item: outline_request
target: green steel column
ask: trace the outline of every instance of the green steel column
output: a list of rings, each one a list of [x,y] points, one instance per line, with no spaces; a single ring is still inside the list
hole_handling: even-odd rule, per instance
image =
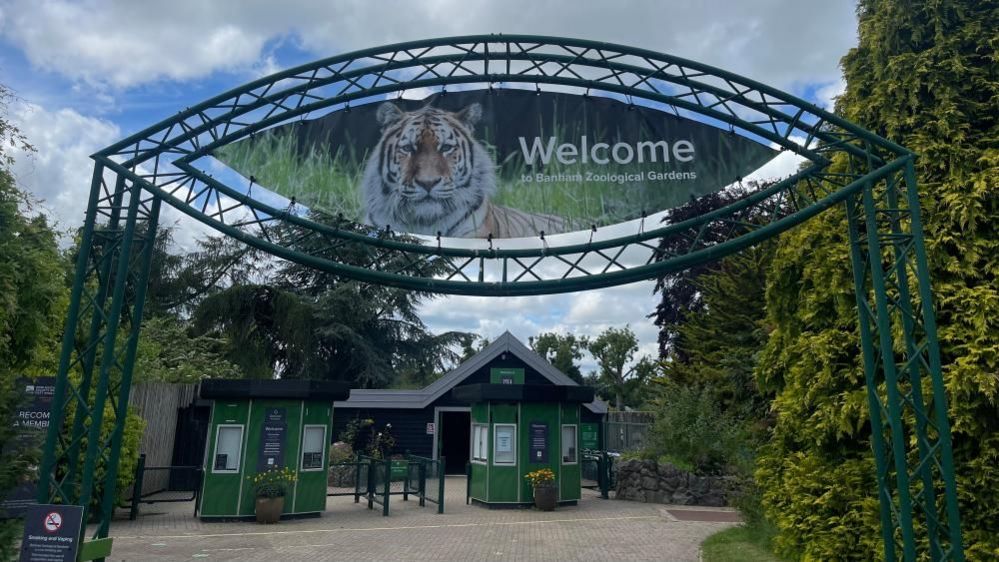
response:
[[[938,524],[939,523],[933,474],[933,463],[928,461],[934,453],[928,443],[926,408],[921,389],[922,379],[920,364],[921,353],[917,340],[916,328],[912,314],[913,309],[909,286],[907,267],[909,260],[908,244],[911,240],[911,233],[907,235],[902,228],[902,211],[899,207],[896,179],[892,176],[888,178],[886,191],[887,213],[891,224],[892,244],[894,251],[894,266],[898,295],[898,312],[901,319],[906,348],[907,373],[911,387],[911,401],[914,412],[917,448],[919,453],[918,473],[922,482],[922,501],[931,559],[940,561],[944,555],[940,546]]]
[[[933,398],[940,453],[941,472],[945,488],[945,499],[952,559],[959,562],[963,562],[964,556],[950,429],[947,404],[947,396],[943,378],[930,280],[930,273],[924,240],[914,159],[910,158],[905,168],[905,179],[916,263],[916,272],[919,289],[922,318],[925,332],[930,375],[933,388]]]
[[[134,283],[135,290],[129,337],[126,343],[125,355],[121,369],[121,378],[118,388],[118,397],[116,401],[115,424],[111,439],[104,485],[99,528],[96,533],[96,538],[107,537],[115,505],[115,496],[122,438],[127,419],[128,405],[136,351],[139,337],[148,278],[153,254],[161,202],[158,197],[153,197],[147,221],[145,238],[137,278]],[[141,192],[136,186],[131,195],[136,199],[141,199]],[[123,253],[121,259],[127,261],[129,256]],[[113,337],[109,331],[108,338]]]
[[[92,315],[89,332],[84,344],[86,351],[81,363],[81,379],[77,388],[79,397],[89,403],[89,398],[92,381],[92,373],[102,336],[100,329],[105,320],[104,309],[111,280],[112,267],[117,256],[116,247],[121,239],[118,232],[124,188],[124,177],[120,175],[116,179],[112,202],[110,219],[104,236],[106,245],[101,249],[101,262],[97,280],[98,284],[97,294],[92,300]],[[76,477],[80,462],[79,450],[85,431],[85,422],[90,413],[87,407],[78,403],[75,411],[70,440],[65,457],[67,472],[63,482],[73,488],[76,484]],[[116,239],[113,244],[108,244],[108,234]]]
[[[75,344],[76,329],[82,295],[92,244],[92,240],[104,167],[96,163],[92,177],[91,189],[77,259],[76,268],[64,332],[48,430],[42,457],[37,495],[38,503],[49,503],[56,500],[71,504],[76,498],[68,496],[73,492],[59,488],[55,481],[56,463],[56,455],[63,423],[71,359]]]
[[[105,339],[99,374],[92,407],[91,424],[89,428],[88,443],[82,476],[79,504],[84,508],[84,520],[87,520],[93,486],[94,475],[98,458],[102,452],[101,432],[108,392],[112,368],[116,361],[115,346],[117,333],[124,305],[132,242],[134,238],[140,197],[138,187],[133,184],[130,191],[128,212],[122,241],[110,311],[107,320],[106,331],[108,335]],[[107,465],[116,463],[117,459],[107,458]]]
[[[887,394],[888,425],[891,435],[891,446],[894,464],[899,517],[897,523],[901,527],[903,556],[906,562],[913,562],[916,557],[908,468],[906,454],[906,439],[902,416],[902,399],[900,395],[895,361],[888,300],[882,267],[882,252],[878,234],[877,211],[874,200],[873,187],[869,182],[862,191],[867,236],[868,256],[868,266],[870,271],[876,311],[874,318],[877,328],[882,366],[884,372]]]
[[[871,331],[871,316],[867,299],[866,278],[865,252],[860,240],[856,198],[850,197],[846,201],[851,257],[857,306],[860,337],[864,364],[865,380],[871,420],[871,442],[875,459],[882,538],[884,545],[886,562],[894,562],[896,558],[894,534],[895,524],[892,514],[894,499],[889,478],[887,452],[884,440],[884,430],[881,400],[877,393],[876,352]]]

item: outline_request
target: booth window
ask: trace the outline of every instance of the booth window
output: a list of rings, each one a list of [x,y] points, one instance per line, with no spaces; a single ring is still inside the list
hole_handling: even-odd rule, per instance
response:
[[[494,424],[494,445],[493,464],[500,465],[512,465],[516,464],[516,424]]]
[[[487,462],[488,431],[488,425],[484,424],[473,424],[472,430],[473,434],[472,457],[473,461]]]
[[[326,429],[325,425],[305,425],[303,431],[303,439],[301,465],[301,471],[307,471],[322,470],[323,464],[326,435]]]
[[[239,468],[243,431],[243,425],[218,425],[217,430],[215,452],[212,472],[237,472]]]
[[[577,425],[562,425],[561,430],[561,440],[562,464],[575,464],[577,461]]]

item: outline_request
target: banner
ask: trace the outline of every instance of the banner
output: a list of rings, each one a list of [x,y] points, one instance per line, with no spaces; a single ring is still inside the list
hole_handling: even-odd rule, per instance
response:
[[[15,437],[4,445],[4,451],[11,454],[18,454],[33,450],[38,452],[39,458],[47,434],[56,379],[52,377],[40,377],[35,379],[18,378],[16,384],[21,396],[11,422],[15,430]],[[20,479],[14,487],[6,492],[0,500],[0,518],[21,517],[31,505],[36,503],[37,480],[38,476],[36,470],[31,473],[20,475]]]
[[[326,213],[397,232],[475,238],[517,238],[576,231],[618,223],[678,206],[738,181],[774,157],[778,152],[737,134],[667,112],[600,97],[506,89],[453,92],[433,95],[423,100],[392,100],[336,111],[322,117],[277,127],[216,150],[215,158],[265,188]]]

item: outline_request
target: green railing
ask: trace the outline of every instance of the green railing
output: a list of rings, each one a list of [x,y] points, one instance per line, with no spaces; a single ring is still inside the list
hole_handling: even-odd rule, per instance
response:
[[[408,466],[407,478],[405,484],[407,492],[416,495],[419,499],[419,505],[424,508],[427,502],[437,504],[438,513],[444,513],[445,475],[445,458],[434,459],[407,454]]]
[[[609,490],[616,486],[616,469],[613,457],[606,451],[583,449],[581,457],[581,480],[583,488],[598,490],[604,499],[609,499]]]
[[[359,503],[361,497],[366,497],[368,490],[368,476],[370,468],[370,460],[357,455],[356,460],[330,463],[327,482],[327,497],[346,496],[354,496],[354,503]]]

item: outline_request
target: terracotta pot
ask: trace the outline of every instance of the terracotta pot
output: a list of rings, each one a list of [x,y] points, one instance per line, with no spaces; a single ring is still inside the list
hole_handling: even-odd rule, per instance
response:
[[[535,506],[539,509],[545,511],[552,511],[555,509],[557,502],[557,491],[554,485],[547,485],[543,486],[538,486],[534,488],[534,494]]]
[[[284,496],[277,497],[260,497],[256,498],[255,509],[256,519],[258,523],[274,523],[278,522],[283,511],[284,503]]]

